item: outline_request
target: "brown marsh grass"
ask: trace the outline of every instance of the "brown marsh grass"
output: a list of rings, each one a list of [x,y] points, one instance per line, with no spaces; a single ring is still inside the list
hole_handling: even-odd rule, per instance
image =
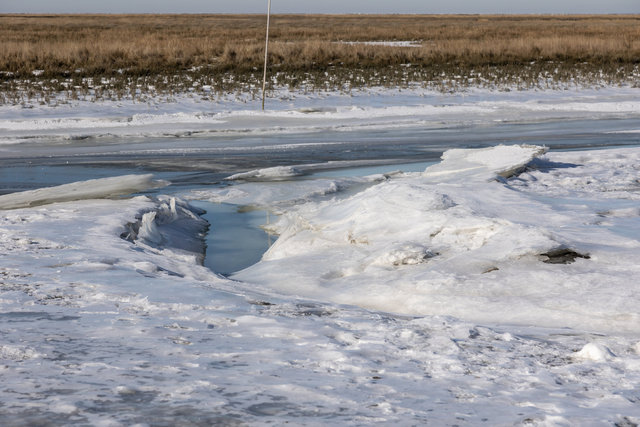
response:
[[[431,16],[409,15],[276,15],[272,17],[270,56],[270,84],[315,90],[378,85],[427,85],[446,90],[465,85],[526,86],[580,81],[585,84],[637,83],[640,60],[640,15],[578,16],[443,15]],[[249,89],[258,83],[264,53],[265,17],[261,15],[0,15],[0,89],[6,103],[14,92],[24,98],[31,92],[44,96],[66,91],[75,96],[86,94],[125,97],[147,92],[172,93],[207,86],[218,92]],[[405,47],[365,44],[370,41],[413,41],[413,46]]]

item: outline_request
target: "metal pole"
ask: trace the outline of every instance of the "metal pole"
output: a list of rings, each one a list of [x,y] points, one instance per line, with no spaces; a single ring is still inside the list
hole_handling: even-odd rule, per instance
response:
[[[271,4],[271,0],[268,0],[267,23],[266,35],[265,48],[264,71],[263,77],[262,96],[262,111],[264,111],[265,103],[266,78],[267,70],[268,47],[269,37],[270,14]]]

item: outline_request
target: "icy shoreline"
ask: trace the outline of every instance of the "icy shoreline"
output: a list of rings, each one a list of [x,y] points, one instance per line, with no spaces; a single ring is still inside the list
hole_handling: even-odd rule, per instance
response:
[[[77,101],[57,106],[0,106],[0,145],[32,144],[47,140],[72,141],[101,138],[218,136],[228,134],[280,134],[334,130],[347,131],[360,128],[383,129],[419,126],[424,127],[456,127],[470,124],[547,121],[593,118],[631,118],[639,116],[638,88],[623,87],[615,88],[504,92],[476,89],[449,94],[423,89],[402,90],[384,89],[370,89],[350,94],[328,93],[310,94],[282,91],[267,102],[267,112],[260,112],[260,100],[230,98],[216,101],[204,101],[185,95],[179,96],[172,102],[96,101]]]

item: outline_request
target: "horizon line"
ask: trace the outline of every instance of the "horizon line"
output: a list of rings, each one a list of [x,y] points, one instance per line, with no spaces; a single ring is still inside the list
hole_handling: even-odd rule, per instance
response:
[[[327,13],[329,12],[279,12],[270,15],[315,15],[338,16],[358,15],[377,16],[486,16],[622,16],[640,16],[640,12],[619,12],[601,13],[595,12],[591,13],[547,12],[529,12],[507,13],[494,12],[488,13],[479,12],[479,13],[412,13],[405,12],[383,13],[353,12]],[[177,15],[266,15],[266,12],[0,12],[0,16],[14,15],[31,16],[72,15]]]

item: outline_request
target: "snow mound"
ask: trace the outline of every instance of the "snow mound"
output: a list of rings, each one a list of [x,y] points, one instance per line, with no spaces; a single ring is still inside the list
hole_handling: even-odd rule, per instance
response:
[[[514,188],[527,177],[494,179],[512,173],[546,151],[544,147],[522,146],[510,147],[498,146],[490,149],[449,151],[443,155],[443,164],[421,173],[394,176],[356,192],[342,193],[339,197],[307,199],[286,207],[273,198],[265,208],[279,207],[280,218],[269,229],[280,236],[258,263],[233,275],[234,279],[267,286],[280,292],[406,315],[448,315],[472,321],[555,327],[585,327],[600,331],[635,331],[638,319],[635,291],[628,285],[630,274],[638,274],[637,253],[640,241],[627,223],[637,205],[625,198],[615,203],[606,203],[607,209],[625,213],[622,217],[602,217],[602,203],[586,204],[584,199],[548,199]],[[572,169],[559,165],[546,178],[549,188],[557,186]],[[253,183],[256,198],[273,183]],[[634,156],[627,156],[623,170],[634,170]],[[295,189],[294,183],[280,183],[282,189]],[[551,165],[556,158],[549,154]]]
[[[615,356],[610,349],[605,346],[595,343],[588,343],[580,350],[571,356],[575,359],[588,361],[601,362],[605,362]]]
[[[159,188],[169,185],[168,181],[153,179],[153,174],[129,175],[82,181],[58,186],[8,194],[0,196],[0,209],[15,209],[43,205],[52,203],[105,198],[120,196],[154,188]]]

